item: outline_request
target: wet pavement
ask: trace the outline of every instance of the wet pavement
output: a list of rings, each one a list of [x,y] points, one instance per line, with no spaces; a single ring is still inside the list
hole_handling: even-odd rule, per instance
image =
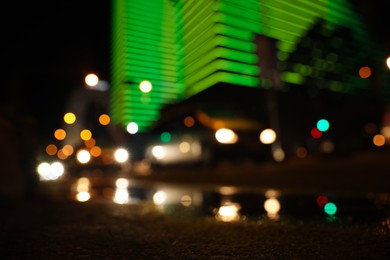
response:
[[[339,159],[298,161],[258,166],[222,164],[215,168],[202,170],[190,168],[162,169],[150,172],[133,172],[124,178],[119,186],[114,184],[115,178],[104,184],[95,185],[92,177],[89,201],[76,201],[78,188],[74,186],[80,179],[65,179],[59,183],[41,183],[39,196],[32,200],[18,201],[5,200],[1,202],[0,231],[1,244],[0,258],[8,259],[225,259],[387,259],[390,254],[390,184],[387,170],[388,154],[368,154]]]

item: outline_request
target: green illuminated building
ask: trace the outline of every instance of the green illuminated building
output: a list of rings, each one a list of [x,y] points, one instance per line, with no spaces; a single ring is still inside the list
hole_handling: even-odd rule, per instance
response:
[[[291,86],[298,86],[314,88],[326,88],[333,91],[350,93],[357,89],[367,88],[371,85],[370,80],[359,78],[358,69],[365,65],[374,66],[379,59],[383,59],[379,50],[370,39],[369,35],[352,5],[347,0],[299,0],[295,1],[275,0],[134,0],[113,0],[113,9],[111,114],[113,122],[125,126],[131,122],[137,123],[141,132],[146,130],[159,116],[160,110],[163,105],[184,100],[202,91],[221,83],[231,84],[236,86],[267,89],[273,87],[281,89]],[[150,93],[143,93],[139,88],[140,81],[149,80],[153,87]]]

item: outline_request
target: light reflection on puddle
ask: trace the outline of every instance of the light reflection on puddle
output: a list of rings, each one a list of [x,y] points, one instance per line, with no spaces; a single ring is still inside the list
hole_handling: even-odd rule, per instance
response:
[[[116,183],[116,190],[113,194],[112,202],[119,204],[130,204],[147,202],[154,204],[156,208],[162,212],[179,216],[204,217],[213,217],[216,221],[227,222],[233,222],[253,220],[257,221],[262,220],[277,221],[294,219],[300,221],[315,221],[336,222],[343,221],[347,223],[363,220],[378,223],[384,232],[388,232],[390,228],[390,194],[385,193],[377,194],[373,193],[356,195],[336,194],[311,194],[284,192],[274,189],[260,190],[246,190],[232,186],[225,186],[203,189],[201,187],[155,183],[153,185],[131,180],[126,181],[122,179]]]

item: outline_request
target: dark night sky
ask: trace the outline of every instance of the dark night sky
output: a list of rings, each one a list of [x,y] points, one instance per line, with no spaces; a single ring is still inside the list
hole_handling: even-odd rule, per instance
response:
[[[62,119],[63,107],[67,97],[72,89],[82,86],[84,77],[88,72],[95,72],[103,79],[109,80],[110,68],[110,57],[111,1],[107,0],[100,1],[86,0],[69,0],[67,1],[9,1],[2,10],[10,15],[4,15],[2,19],[3,33],[2,39],[3,47],[1,51],[3,64],[1,100],[2,113],[11,106],[19,108],[17,114],[33,116],[39,124],[41,135],[50,135],[59,124]],[[384,13],[386,0],[354,0],[370,29],[386,25],[385,16],[381,18],[380,13]],[[382,43],[388,42],[389,34],[385,32],[373,31],[374,38]]]
[[[51,134],[59,124],[62,119],[63,107],[71,90],[82,86],[84,77],[88,72],[94,72],[104,79],[108,80],[109,76],[110,56],[110,15],[111,1],[75,0],[68,1],[10,1],[3,10],[11,15],[2,18],[3,34],[2,40],[3,44],[2,53],[3,67],[3,74],[1,97],[2,112],[10,110],[10,106],[17,109],[17,115],[32,116],[37,119],[41,135]]]

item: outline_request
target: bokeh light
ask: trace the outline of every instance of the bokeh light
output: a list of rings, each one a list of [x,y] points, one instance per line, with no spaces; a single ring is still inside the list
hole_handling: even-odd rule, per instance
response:
[[[221,206],[219,208],[216,215],[215,216],[217,220],[225,222],[232,222],[240,220],[240,214],[239,212],[241,208],[241,205],[237,203],[229,202],[223,202]]]
[[[87,86],[92,87],[96,86],[99,82],[99,79],[97,75],[95,74],[88,74],[85,78],[85,84],[86,82]]]
[[[238,141],[238,137],[235,132],[229,129],[225,128],[220,128],[222,129],[217,130],[215,134],[215,138],[216,138],[218,142],[225,144],[233,144],[237,142]]]
[[[63,153],[67,156],[69,156],[73,154],[74,150],[73,146],[68,144],[66,145],[62,148]]]
[[[54,137],[58,140],[64,140],[66,137],[66,131],[63,129],[57,129],[54,133]]]
[[[373,144],[376,146],[383,146],[385,144],[386,140],[385,141],[385,136],[382,135],[382,134],[378,134],[374,136],[373,139]]]
[[[317,205],[321,207],[323,207],[329,202],[328,198],[324,195],[318,195],[316,199]]]
[[[85,141],[91,139],[92,135],[91,131],[87,129],[85,129],[81,131],[80,134],[80,138]]]
[[[320,121],[319,119],[316,125],[318,130],[322,132],[324,132],[328,130],[330,125],[328,121],[329,120],[324,119],[320,119]]]
[[[126,128],[126,129],[128,133],[133,134],[137,133],[139,129],[138,124],[134,122],[129,122]]]
[[[76,119],[76,115],[74,113],[70,112],[69,112],[65,114],[63,118],[65,123],[70,124],[71,124],[75,123]]]
[[[56,154],[58,150],[57,146],[53,144],[48,144],[50,145],[47,145],[45,150],[48,155],[54,155]]]
[[[168,132],[163,132],[162,134],[161,132],[160,139],[161,141],[165,143],[167,143],[171,141],[171,134]]]
[[[278,162],[282,162],[285,158],[285,154],[284,150],[280,147],[279,147],[275,149],[274,149],[272,154],[275,161]]]
[[[276,133],[273,129],[267,128],[269,129],[264,129],[260,134],[260,141],[264,144],[272,144],[276,139]]]
[[[386,60],[386,64],[389,69],[390,69],[390,58],[389,56]]]
[[[140,90],[144,93],[147,93],[151,91],[152,89],[152,83],[149,81],[146,80],[142,81],[139,85]]]
[[[41,181],[47,181],[56,180],[62,176],[64,174],[65,170],[65,169],[62,163],[57,161],[55,162],[50,163],[46,162],[40,163],[37,168],[37,171],[39,175]]]
[[[120,148],[116,150],[114,154],[114,157],[117,162],[122,163],[127,161],[129,157],[129,154],[127,150],[123,148]]]
[[[370,68],[366,66],[362,67],[359,70],[359,76],[362,78],[369,78],[371,76],[371,72],[372,73]]]
[[[307,156],[308,152],[306,148],[304,147],[298,147],[296,150],[296,156],[299,158],[305,158]]]
[[[181,204],[186,207],[189,207],[192,203],[192,197],[188,195],[183,195],[180,200]]]
[[[157,145],[152,148],[152,154],[155,158],[159,159],[163,159],[165,157],[166,153],[165,149],[161,146]]]
[[[185,117],[184,121],[184,125],[187,127],[191,127],[194,126],[195,122],[194,118],[190,116],[186,116],[188,117]]]
[[[159,190],[161,191],[157,191],[153,196],[153,202],[157,205],[161,205],[165,203],[167,198],[167,195],[165,191]]]
[[[278,214],[280,210],[281,206],[279,201],[277,198],[273,197],[274,198],[269,198],[265,200],[264,205],[264,209],[266,210],[267,214],[267,216],[271,219],[276,219],[278,218]]]
[[[337,210],[337,206],[332,202],[329,202],[325,204],[324,209],[325,213],[329,215],[333,215],[336,214]]]
[[[109,115],[105,114],[103,114],[99,116],[99,120],[98,118],[100,124],[106,126],[104,125],[108,125],[110,123],[110,119]]]
[[[102,151],[100,147],[98,146],[93,146],[92,148],[91,146],[90,152],[91,156],[95,157],[99,157],[102,153]]]
[[[68,156],[64,153],[63,149],[59,149],[61,150],[58,150],[57,154],[57,158],[62,159],[60,160],[64,160],[68,158]]]
[[[310,131],[311,136],[315,139],[317,139],[321,138],[322,134],[322,133],[317,127],[313,127],[315,128],[312,128],[311,133]]]
[[[96,141],[95,139],[91,137],[90,139],[84,141],[85,146],[89,148],[91,148],[95,146],[96,145]]]
[[[385,126],[381,129],[381,133],[384,137],[385,136],[386,139],[390,139],[390,126]]]
[[[84,164],[89,162],[91,158],[91,154],[86,150],[79,150],[77,154],[77,159],[80,163]]]

